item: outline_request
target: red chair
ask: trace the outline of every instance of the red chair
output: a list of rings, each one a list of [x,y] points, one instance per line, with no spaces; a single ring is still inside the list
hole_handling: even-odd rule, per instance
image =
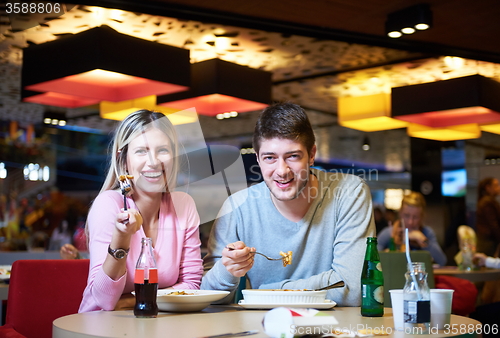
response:
[[[5,325],[0,328],[0,338],[17,337],[38,338],[52,338],[52,322],[57,318],[67,315],[77,313],[87,281],[89,266],[89,259],[67,260],[19,260],[14,262],[11,272]]]

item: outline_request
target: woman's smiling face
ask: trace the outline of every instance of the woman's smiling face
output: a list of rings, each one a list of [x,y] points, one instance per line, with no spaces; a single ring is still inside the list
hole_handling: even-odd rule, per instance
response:
[[[129,174],[134,176],[133,182],[136,190],[140,190],[148,192],[165,192],[167,188],[168,177],[171,173],[173,161],[171,142],[167,135],[157,128],[149,128],[131,141],[128,146],[127,161],[127,169]]]

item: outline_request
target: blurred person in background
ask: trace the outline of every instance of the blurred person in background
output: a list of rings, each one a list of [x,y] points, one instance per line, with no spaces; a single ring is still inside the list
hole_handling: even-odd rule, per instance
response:
[[[408,228],[410,249],[413,250],[424,250],[429,251],[433,259],[437,264],[442,265],[446,264],[447,259],[437,240],[434,230],[430,227],[423,224],[425,215],[426,205],[424,196],[418,192],[411,192],[403,197],[399,214],[399,219],[395,221],[393,225],[385,228],[378,234],[378,248],[380,252],[387,249],[394,251],[404,251],[405,247],[405,228]]]
[[[478,201],[476,215],[477,252],[481,252],[489,256],[494,256],[496,248],[500,243],[500,204],[496,199],[500,192],[500,185],[498,179],[492,177],[488,177],[481,180],[478,186]]]

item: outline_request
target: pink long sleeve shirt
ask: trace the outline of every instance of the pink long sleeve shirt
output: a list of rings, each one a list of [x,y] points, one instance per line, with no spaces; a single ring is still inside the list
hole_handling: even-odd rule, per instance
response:
[[[158,269],[159,289],[170,287],[177,289],[199,289],[203,272],[201,255],[200,251],[199,218],[194,202],[190,196],[180,191],[163,195],[159,215],[159,229],[154,252]],[[126,294],[134,291],[134,278],[135,266],[141,250],[141,238],[146,237],[142,227],[131,237],[130,250],[126,260],[126,273],[117,280],[113,280],[104,273],[102,266],[108,253],[108,246],[111,240],[115,225],[117,214],[123,206],[123,197],[120,192],[110,190],[102,193],[96,198],[88,215],[90,269],[87,284],[80,307],[78,312],[85,312],[99,310],[113,310],[122,294]],[[128,197],[127,202],[128,207],[137,209],[133,199]]]

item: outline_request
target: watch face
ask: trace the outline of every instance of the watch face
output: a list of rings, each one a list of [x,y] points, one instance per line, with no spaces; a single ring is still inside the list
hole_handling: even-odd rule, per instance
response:
[[[115,252],[114,256],[118,259],[121,259],[125,257],[126,255],[126,251],[122,249],[117,249]]]

